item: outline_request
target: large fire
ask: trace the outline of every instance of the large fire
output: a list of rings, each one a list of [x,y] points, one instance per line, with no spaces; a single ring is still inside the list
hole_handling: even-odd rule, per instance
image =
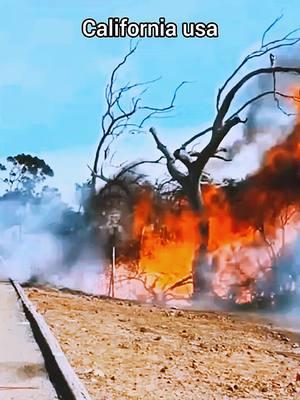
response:
[[[286,276],[292,262],[290,256],[297,239],[300,226],[300,122],[298,122],[288,137],[265,153],[260,169],[253,175],[241,182],[221,187],[203,186],[202,192],[206,215],[209,221],[208,264],[206,273],[211,275],[212,292],[220,298],[229,298],[233,292],[237,303],[251,302],[260,282],[272,282],[283,260],[287,260]],[[199,234],[199,217],[185,204],[175,209],[165,204],[155,208],[153,196],[148,194],[141,197],[135,206],[134,217],[134,236],[140,241],[140,251],[138,263],[133,269],[120,262],[116,272],[116,295],[122,297],[149,298],[149,294],[154,297],[166,300],[177,298],[189,298],[192,293],[192,262],[201,238]]]

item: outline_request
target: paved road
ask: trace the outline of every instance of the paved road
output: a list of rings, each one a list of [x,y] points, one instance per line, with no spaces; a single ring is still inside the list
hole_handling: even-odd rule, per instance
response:
[[[0,282],[0,400],[54,400],[58,399],[46,372],[42,355],[38,346],[33,337],[29,324],[26,319],[21,306],[18,301],[14,288],[7,282]]]

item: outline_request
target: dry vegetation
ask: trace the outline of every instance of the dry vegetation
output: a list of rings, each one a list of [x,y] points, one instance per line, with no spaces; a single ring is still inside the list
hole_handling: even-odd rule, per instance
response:
[[[153,306],[124,301],[115,301],[77,294],[42,288],[27,288],[27,293],[45,319],[60,342],[72,365],[94,399],[138,399],[149,400],[164,399],[168,400],[219,399],[300,399],[300,349],[295,339],[274,331],[270,327],[251,318],[212,312],[198,312],[163,309]]]

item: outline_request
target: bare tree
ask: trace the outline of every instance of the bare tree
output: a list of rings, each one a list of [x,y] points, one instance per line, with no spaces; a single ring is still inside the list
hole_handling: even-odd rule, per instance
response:
[[[92,178],[91,181],[92,189],[95,190],[96,179],[98,178],[105,182],[109,182],[112,178],[105,175],[104,170],[105,162],[109,159],[110,164],[114,155],[109,158],[111,150],[112,143],[123,134],[128,133],[136,134],[142,132],[146,123],[153,118],[161,117],[173,110],[177,94],[179,90],[186,82],[182,82],[178,85],[173,94],[170,103],[164,107],[150,106],[143,103],[143,96],[149,88],[150,85],[160,80],[160,77],[147,81],[135,83],[128,82],[121,87],[117,87],[118,83],[118,74],[129,58],[137,50],[138,42],[133,46],[131,45],[129,50],[122,60],[113,70],[105,90],[106,109],[101,118],[101,128],[100,139],[96,151],[93,166],[90,170]],[[151,163],[156,165],[161,159],[149,161],[145,160],[136,161],[131,163],[125,163],[118,166],[119,171],[113,179],[120,178],[121,176],[143,164]]]
[[[201,291],[205,290],[207,283],[204,277],[204,269],[207,264],[207,251],[209,235],[209,225],[204,212],[204,207],[201,195],[201,179],[208,161],[214,157],[225,161],[230,161],[225,155],[226,149],[220,147],[223,140],[234,127],[247,123],[247,118],[241,118],[251,105],[264,98],[270,97],[274,99],[276,107],[289,116],[280,104],[280,100],[300,101],[300,99],[288,93],[281,92],[277,87],[277,76],[284,74],[287,75],[292,74],[300,76],[300,67],[286,66],[277,65],[273,53],[282,48],[293,46],[299,43],[300,37],[298,37],[299,29],[291,31],[282,38],[266,42],[266,36],[272,28],[282,17],[279,17],[266,29],[262,37],[260,47],[246,56],[224,83],[218,91],[216,102],[216,113],[212,125],[191,137],[172,153],[160,140],[155,128],[151,127],[150,132],[158,149],[164,156],[167,169],[172,179],[180,185],[195,213],[202,214],[200,226],[201,243],[194,258],[193,271],[194,293],[198,296]],[[248,83],[262,76],[270,76],[273,83],[271,90],[266,90],[246,100],[243,104],[232,110],[234,101]],[[246,73],[240,78],[241,71],[252,60],[262,57],[269,54],[270,66],[258,68]],[[211,135],[208,144],[199,151],[195,151],[195,145],[190,148],[196,140],[207,134]],[[185,167],[185,173],[180,169],[178,165]]]

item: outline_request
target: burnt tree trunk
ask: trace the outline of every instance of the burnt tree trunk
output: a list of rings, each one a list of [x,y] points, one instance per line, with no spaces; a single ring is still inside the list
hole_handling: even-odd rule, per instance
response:
[[[201,242],[195,252],[193,261],[192,266],[193,288],[193,299],[198,300],[204,295],[210,291],[210,285],[208,275],[209,273],[208,256],[209,223],[207,220],[204,220],[199,223],[200,238]]]
[[[209,231],[209,222],[207,217],[206,217],[199,186],[199,178],[195,178],[189,182],[184,189],[192,209],[194,212],[197,219],[200,215],[200,220],[198,228],[199,230],[200,242],[195,252],[192,264],[193,295],[193,300],[199,300],[201,296],[207,294],[210,290],[210,285],[208,277],[209,272],[208,269],[208,261],[207,257],[208,253]]]

